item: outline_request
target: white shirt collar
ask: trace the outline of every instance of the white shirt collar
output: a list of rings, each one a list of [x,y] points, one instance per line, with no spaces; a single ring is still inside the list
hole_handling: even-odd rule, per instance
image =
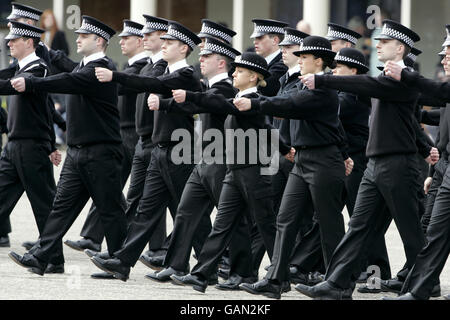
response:
[[[258,89],[256,88],[258,87],[253,87],[249,88],[239,92],[237,95],[238,99],[239,98],[245,95],[253,93],[256,93]]]
[[[279,55],[278,54],[282,51],[279,49],[278,50],[266,57],[265,59],[268,65],[269,64],[270,64],[275,57]]]
[[[23,59],[18,62],[19,64],[19,70],[20,70],[30,63],[34,61],[39,60],[39,57],[34,53],[36,52],[32,52],[32,53]]]
[[[155,63],[162,59],[162,50],[157,53],[151,56],[152,63]]]
[[[295,73],[299,73],[300,71],[300,67],[297,63],[296,65],[288,70],[288,73],[289,77],[293,75]]]
[[[83,58],[83,62],[85,66],[90,62],[100,59],[106,56],[104,52],[98,52]]]
[[[128,60],[128,65],[130,66],[132,65],[139,60],[143,59],[148,58],[148,57],[145,52],[142,52],[134,56]]]
[[[215,75],[215,76],[208,80],[209,86],[210,87],[211,87],[216,83],[228,78],[228,73],[222,73]]]
[[[172,73],[178,70],[189,66],[186,61],[186,58],[175,63],[168,67],[169,68],[169,72]],[[153,58],[152,59],[153,61]]]

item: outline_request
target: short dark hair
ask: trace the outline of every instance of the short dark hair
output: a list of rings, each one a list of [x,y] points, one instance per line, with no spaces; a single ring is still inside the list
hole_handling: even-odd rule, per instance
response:
[[[189,45],[187,45],[186,58],[188,58],[191,54],[193,50]]]
[[[320,59],[318,58],[322,59],[323,63],[322,70],[324,70],[328,67],[331,67],[333,63],[334,59],[329,57],[321,57],[314,55],[313,54],[315,60],[316,59]]]
[[[26,37],[22,37],[24,41],[26,41],[30,39],[33,41],[33,47],[35,50],[38,46],[41,40],[40,38],[34,38]]]
[[[268,36],[272,38],[275,37],[277,37],[279,39],[279,43],[281,43],[284,39],[284,34],[273,33],[269,33]]]

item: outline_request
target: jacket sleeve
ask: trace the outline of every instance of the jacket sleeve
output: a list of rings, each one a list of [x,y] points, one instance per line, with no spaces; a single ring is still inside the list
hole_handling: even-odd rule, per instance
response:
[[[411,91],[406,84],[385,76],[380,76],[376,78],[365,75],[345,76],[323,75],[316,75],[315,80],[316,88],[325,87],[331,88],[337,90],[384,100],[393,101],[412,101]]]
[[[39,78],[33,77],[26,79],[26,91],[35,91],[40,90],[52,93],[73,94],[98,95],[98,91],[103,84],[99,83],[95,75],[95,68],[93,64],[88,64],[78,72],[67,73],[63,73],[45,78]]]
[[[446,102],[450,102],[450,84],[447,82],[440,82],[428,79],[422,76],[416,72],[411,72],[404,69],[401,74],[402,82],[405,82],[406,84],[414,86],[422,92],[427,94],[427,95],[435,97],[435,98],[444,100]]]
[[[421,123],[432,126],[439,126],[440,118],[440,110],[423,110],[422,108],[421,113]]]
[[[16,70],[16,65],[14,65],[2,70],[0,70],[0,79],[6,80],[9,79],[13,78],[15,74]]]
[[[79,63],[72,61],[63,51],[59,50],[51,50],[53,49],[49,50],[49,55],[52,68],[52,71],[54,74],[64,72],[72,72]]]
[[[267,86],[265,87],[258,87],[260,93],[265,96],[276,96],[280,88],[280,84],[279,79],[286,73],[288,69],[287,68],[282,62],[277,62],[269,69],[271,76],[265,79]]]
[[[217,94],[197,92],[186,91],[186,101],[192,102],[194,104],[199,108],[198,111],[204,111],[199,113],[210,113],[223,114],[246,115],[254,115],[256,112],[241,112],[235,107],[233,103],[233,99],[226,99],[223,95]]]
[[[328,93],[323,90],[298,90],[289,95],[270,97],[262,97],[255,99],[251,99],[252,106],[252,110],[268,115],[292,119],[318,119],[323,111],[323,106],[332,106]]]

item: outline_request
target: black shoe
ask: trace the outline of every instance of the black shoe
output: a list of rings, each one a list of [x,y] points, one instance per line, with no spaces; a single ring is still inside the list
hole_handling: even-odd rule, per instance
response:
[[[31,250],[38,242],[39,241],[28,241],[24,242],[20,245],[23,247],[27,250]]]
[[[165,256],[167,252],[167,250],[165,249],[160,249],[156,250],[147,250],[143,255],[150,257]]]
[[[184,276],[188,273],[186,272],[176,271],[176,270],[170,267],[157,272],[151,273],[146,275],[145,277],[151,280],[153,280],[159,282],[168,282],[172,281],[171,276],[171,275]]]
[[[346,289],[346,290],[338,288],[334,286],[330,283],[328,281],[324,281],[312,287],[301,284],[296,285],[295,289],[301,293],[309,297],[320,300],[352,300],[352,293],[351,289]]]
[[[109,254],[109,252],[107,251],[99,252],[89,249],[85,249],[84,251],[88,257],[93,258],[91,257],[96,256],[102,259],[107,260],[112,258]]]
[[[45,274],[64,274],[64,264],[60,264],[56,265],[49,263],[47,266],[46,270],[45,268]]]
[[[227,281],[220,283],[215,286],[216,289],[227,291],[231,291],[240,290],[239,285],[242,283],[253,283],[257,282],[258,279],[254,277],[250,277],[244,278],[242,277],[237,274],[234,274],[229,277]]]
[[[375,294],[380,293],[383,291],[379,288],[368,288],[370,287],[366,284],[363,285],[356,290],[360,293],[364,293],[364,294],[368,293]]]
[[[139,259],[139,261],[149,268],[150,268],[156,271],[160,271],[164,268],[163,264],[164,262],[165,256],[160,256],[152,257],[145,255],[141,255]]]
[[[315,271],[317,272],[313,272],[308,275],[308,284],[311,286],[313,286],[322,282],[325,281],[325,275],[321,274],[322,273]]]
[[[100,258],[96,256],[95,256],[91,258],[91,260],[97,267],[104,271],[114,275],[114,277],[124,282],[128,280],[130,271],[130,267],[123,264],[120,259],[116,258],[114,258],[106,260]]]
[[[384,292],[390,292],[400,294],[401,291],[404,283],[403,281],[400,281],[397,277],[392,279],[386,280],[381,280],[380,282],[381,290]]]
[[[228,280],[230,275],[229,276],[230,269],[227,269],[219,268],[217,273],[218,277],[220,277],[225,280]]]
[[[288,281],[283,281],[282,284],[282,293],[286,293],[291,291],[291,283]]]
[[[438,284],[434,286],[432,292],[431,291],[430,297],[437,298],[435,297],[440,297],[441,295],[441,291],[440,284]]]
[[[19,265],[25,268],[29,269],[29,271],[37,274],[43,276],[45,272],[46,268],[46,264],[41,263],[37,258],[32,255],[28,253],[25,253],[24,256],[21,256],[12,251],[7,255],[15,262]]]
[[[90,249],[94,251],[100,252],[101,250],[101,244],[96,243],[91,240],[92,239],[82,238],[82,239],[75,241],[67,240],[63,243],[65,244],[73,249],[77,250],[78,251],[83,251],[86,249]]]
[[[9,248],[10,246],[10,240],[8,235],[0,237],[0,247],[3,248]]]
[[[267,279],[264,279],[252,284],[248,283],[243,283],[239,285],[240,289],[241,289],[249,293],[257,295],[261,295],[274,299],[280,299],[281,297],[281,292],[282,290],[281,285],[274,284],[269,282]]]
[[[356,283],[367,283],[368,276],[367,272],[361,272],[357,280],[356,279]]]
[[[298,268],[294,266],[295,267],[290,267],[290,274],[291,282],[295,284],[300,284],[309,285],[309,278],[308,274],[302,273]]]
[[[192,286],[194,290],[204,293],[208,285],[208,281],[204,280],[202,280],[198,277],[194,275],[188,274],[184,276],[179,276],[174,274],[170,276],[174,283],[180,285],[187,285]]]
[[[407,294],[401,295],[397,297],[382,297],[381,300],[420,300],[419,298],[415,297],[415,296],[408,292]]]
[[[116,279],[114,275],[110,273],[106,272],[101,272],[99,273],[95,273],[91,274],[91,278],[98,279],[110,280],[114,280]]]

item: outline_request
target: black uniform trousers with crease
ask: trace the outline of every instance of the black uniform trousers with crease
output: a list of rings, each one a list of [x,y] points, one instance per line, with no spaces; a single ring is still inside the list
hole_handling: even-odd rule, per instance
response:
[[[51,211],[56,191],[56,186],[54,178],[53,165],[50,161],[48,154],[51,148],[49,142],[27,139],[21,140],[12,140],[7,143],[0,157],[0,220],[6,222],[21,196],[25,192],[30,202],[31,206],[39,233],[41,236]],[[65,261],[56,255],[52,257],[50,262],[56,264],[60,264]],[[57,242],[57,250],[60,256],[62,256],[62,241]]]
[[[137,142],[139,137],[136,133],[135,128],[131,127],[132,128],[121,128],[121,135],[123,143],[123,151],[124,155],[121,174],[122,176],[121,183],[122,181],[122,188],[124,187],[130,174],[134,155]],[[103,243],[104,233],[100,217],[96,209],[95,204],[92,204],[80,234],[84,238],[91,239],[94,243]],[[126,211],[126,200],[122,195],[122,206]]]
[[[297,150],[294,168],[290,174],[285,190],[277,218],[277,232],[272,263],[266,276],[267,279],[280,282],[289,280],[289,267],[293,250],[301,221],[312,212],[311,204],[315,213],[315,218],[319,223],[319,227],[322,251],[325,261],[329,260],[333,251],[345,233],[343,216],[341,212],[342,206],[342,192],[344,185],[345,168],[342,156],[337,146],[331,145],[329,146],[301,149]],[[300,241],[306,246],[309,242],[305,235],[306,241]]]
[[[229,244],[230,246],[230,255],[233,247],[230,243],[235,236],[235,231],[239,228],[250,230],[250,227],[244,224],[252,220],[256,223],[258,229],[262,236],[267,251],[270,259],[272,257],[274,240],[275,240],[275,215],[273,211],[271,177],[266,175],[261,175],[261,171],[262,167],[255,165],[242,168],[235,168],[228,170],[224,180],[217,213],[212,230],[204,244],[202,251],[198,259],[197,265],[192,269],[191,274],[199,276],[206,279],[215,272],[219,261]],[[230,273],[236,273],[246,277],[251,276],[251,263],[248,263],[246,272],[242,270],[236,270],[230,269]],[[240,236],[247,238],[240,245],[248,245],[242,252],[250,252],[250,248],[249,233],[239,232],[243,234],[237,237],[238,242]],[[251,219],[245,215],[252,215]],[[252,256],[247,255],[247,259]]]
[[[166,209],[171,201],[178,206],[183,190],[190,175],[194,167],[194,164],[175,164],[171,158],[172,146],[168,145],[159,145],[154,147],[151,156],[150,164],[147,170],[143,192],[138,206],[136,215],[129,226],[127,236],[123,245],[120,249],[114,252],[114,256],[118,258],[125,264],[130,266],[134,266],[146,245],[159,225],[163,216],[165,215]]]
[[[421,230],[418,212],[417,189],[418,173],[417,158],[415,154],[394,154],[370,158],[359,189],[354,211],[349,223],[349,229],[335,251],[327,268],[326,279],[342,288],[350,288],[361,272],[361,265],[367,249],[380,234],[384,235],[393,218],[401,236],[403,243],[407,260],[405,267],[409,269],[413,265],[418,254],[425,243],[423,234]]]
[[[438,190],[426,234],[427,245],[422,249],[418,255],[414,265],[407,277],[404,285],[402,289],[402,293],[409,292],[421,299],[429,299],[435,285],[439,283],[439,277],[444,267],[450,252],[450,168],[447,166],[442,183]]]
[[[226,165],[222,164],[212,164],[200,163],[195,167],[186,184],[178,207],[171,239],[164,263],[165,267],[171,267],[176,270],[183,271],[188,269],[189,258],[193,242],[195,238],[199,239],[202,244],[199,251],[196,250],[196,257],[200,256],[202,247],[211,230],[211,224],[210,215],[214,207],[218,207],[220,196],[225,175],[227,170]]]
[[[99,213],[109,252],[111,254],[120,247],[126,235],[126,218],[121,203],[122,186],[120,173],[123,156],[123,150],[121,144],[113,143],[102,143],[83,146],[70,146],[67,151],[67,156],[60,177],[52,210],[41,236],[39,246],[33,248],[30,252],[40,260],[47,262],[51,255],[82,210],[89,198],[93,199]]]

